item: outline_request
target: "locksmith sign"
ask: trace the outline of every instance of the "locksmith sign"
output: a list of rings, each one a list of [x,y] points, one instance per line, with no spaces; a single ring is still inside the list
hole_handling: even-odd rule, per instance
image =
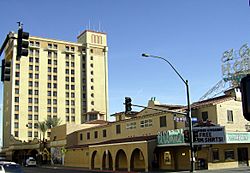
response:
[[[214,144],[220,144],[225,143],[225,128],[220,126],[215,126],[211,127],[193,127],[193,134],[194,144],[197,145]]]

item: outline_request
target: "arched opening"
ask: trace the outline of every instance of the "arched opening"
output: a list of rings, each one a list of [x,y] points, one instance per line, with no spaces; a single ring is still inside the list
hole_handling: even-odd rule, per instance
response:
[[[98,169],[94,166],[97,166],[95,165],[96,161],[95,163],[97,152],[98,151],[94,151],[92,154],[91,161],[91,169]]]
[[[127,171],[128,164],[127,163],[127,157],[125,153],[121,148],[117,153],[116,155],[115,166],[116,170],[125,170]]]
[[[40,159],[41,164],[50,164],[51,163],[51,159],[50,150],[49,152],[47,148],[44,148],[44,149],[40,154],[39,156],[41,160]]]
[[[103,170],[112,170],[113,166],[113,163],[112,156],[109,150],[106,150],[103,154],[102,162],[102,166]]]
[[[130,163],[131,167],[131,170],[141,171],[145,171],[145,159],[143,154],[141,150],[137,148],[132,152]]]

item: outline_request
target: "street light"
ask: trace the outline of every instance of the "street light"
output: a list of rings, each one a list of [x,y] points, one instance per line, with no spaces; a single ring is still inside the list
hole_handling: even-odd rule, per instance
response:
[[[161,59],[168,63],[171,67],[184,83],[186,87],[187,101],[188,108],[187,115],[188,122],[189,126],[190,143],[191,157],[191,167],[190,172],[194,172],[195,168],[194,155],[193,136],[192,130],[192,126],[191,109],[189,93],[189,89],[188,80],[184,80],[184,79],[175,68],[168,60],[162,57],[148,54],[143,53],[142,56],[145,57],[150,57],[154,58]]]

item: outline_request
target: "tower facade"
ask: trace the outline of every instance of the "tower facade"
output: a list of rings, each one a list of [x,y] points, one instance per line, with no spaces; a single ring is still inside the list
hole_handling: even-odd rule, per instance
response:
[[[63,41],[38,37],[32,36],[29,39],[29,53],[28,57],[16,58],[16,40],[11,38],[5,49],[5,61],[11,62],[11,76],[10,81],[4,81],[3,116],[3,146],[8,147],[11,138],[24,141],[30,141],[35,138],[39,138],[41,133],[37,124],[49,118],[60,118],[61,124],[70,123],[80,124],[89,121],[97,119],[107,120],[108,110],[108,82],[107,47],[106,34],[93,31],[85,31],[78,36],[78,42],[73,42]],[[49,137],[49,132],[45,135]]]

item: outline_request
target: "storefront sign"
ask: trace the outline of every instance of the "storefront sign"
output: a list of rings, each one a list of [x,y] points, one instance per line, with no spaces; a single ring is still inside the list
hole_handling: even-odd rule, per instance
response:
[[[194,144],[198,145],[213,144],[218,144],[225,143],[225,131],[224,127],[217,126],[219,127],[193,127],[193,132]]]
[[[250,132],[230,132],[226,133],[226,142],[229,143],[250,143]]]
[[[160,145],[173,144],[177,144],[184,143],[183,129],[177,129],[173,130],[167,130],[169,131],[158,132],[157,138],[157,142],[158,146]]]
[[[250,60],[249,62],[250,54],[250,49],[247,44],[245,44],[237,51],[233,49],[228,50],[224,52],[222,58],[221,57],[222,65],[222,72],[223,78],[225,82],[229,81],[239,83],[242,77],[243,77],[247,74],[249,74],[250,66]]]

